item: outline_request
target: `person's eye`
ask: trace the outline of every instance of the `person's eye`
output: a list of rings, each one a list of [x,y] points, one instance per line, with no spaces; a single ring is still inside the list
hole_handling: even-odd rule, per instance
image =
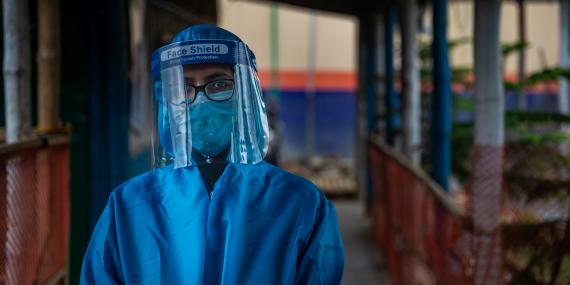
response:
[[[223,81],[216,81],[218,82],[214,82],[214,87],[218,88],[222,88],[227,86],[228,85],[227,82]]]
[[[211,84],[211,88],[215,91],[226,90],[232,89],[233,87],[230,81],[224,80],[218,80],[220,81],[216,81]]]

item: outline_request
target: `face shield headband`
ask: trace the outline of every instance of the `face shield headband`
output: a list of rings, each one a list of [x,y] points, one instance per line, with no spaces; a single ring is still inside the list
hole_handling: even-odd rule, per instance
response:
[[[257,68],[254,54],[244,43],[230,40],[193,40],[174,43],[162,47],[152,53],[152,66],[151,70],[153,77],[159,75],[161,71],[170,67],[189,64],[210,63],[225,63],[233,65],[237,64],[249,66],[257,73]]]
[[[163,167],[173,163],[175,168],[199,164],[215,163],[228,161],[238,163],[256,163],[262,160],[267,151],[269,132],[264,104],[254,56],[250,49],[242,42],[227,40],[193,40],[170,44],[155,51],[152,56],[153,99],[155,114],[155,134],[152,141],[154,158],[154,166]],[[185,82],[184,65],[216,63],[232,67],[233,79],[225,78],[202,83],[199,87]]]

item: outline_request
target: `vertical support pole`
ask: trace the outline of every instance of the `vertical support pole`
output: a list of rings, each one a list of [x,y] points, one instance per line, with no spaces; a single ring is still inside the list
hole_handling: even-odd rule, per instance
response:
[[[402,38],[402,81],[403,121],[403,149],[404,153],[415,165],[419,165],[421,160],[421,128],[420,115],[421,109],[420,76],[417,34],[418,16],[418,10],[416,0],[401,0],[400,15],[399,19],[401,28]]]
[[[475,2],[474,62],[475,66],[475,139],[472,157],[472,190],[474,235],[475,261],[474,278],[475,284],[503,284],[502,268],[501,231],[500,223],[503,155],[504,133],[504,95],[501,68],[500,33],[501,0],[484,0]]]
[[[13,143],[31,136],[31,115],[30,72],[31,68],[30,55],[29,5],[27,0],[5,0],[3,4],[4,53],[4,78],[6,126],[6,143]]]
[[[385,13],[385,56],[386,90],[386,143],[391,146],[395,145],[397,130],[399,126],[399,119],[397,111],[397,95],[395,90],[394,81],[395,74],[394,67],[394,46],[393,42],[394,32],[394,26],[396,19],[396,13],[393,7],[387,7]]]
[[[90,189],[89,193],[90,229],[93,229],[108,200],[109,195],[114,188],[124,181],[127,173],[128,149],[128,76],[126,61],[128,50],[125,45],[125,40],[127,33],[122,20],[125,14],[127,1],[88,1],[89,11],[98,11],[89,13],[87,19],[89,45],[88,54],[89,72],[87,78],[89,94],[90,158]]]
[[[52,131],[58,127],[59,115],[59,94],[60,72],[60,49],[59,8],[59,0],[43,0],[38,2],[38,29],[39,33],[37,58],[38,62],[38,129],[41,131]]]
[[[270,60],[271,82],[271,98],[278,98],[279,94],[279,29],[278,6],[277,2],[272,2],[271,6],[270,15]]]
[[[564,69],[570,69],[570,6],[568,0],[560,0],[560,57],[560,67]],[[559,77],[559,91],[557,99],[558,112],[561,114],[570,115],[570,88],[568,79],[564,77]],[[564,143],[559,145],[559,148],[562,154],[568,155],[569,151],[569,143]],[[565,133],[570,133],[570,126],[567,124],[562,124],[560,130]]]
[[[370,13],[367,17],[368,26],[365,37],[366,42],[364,48],[366,59],[364,62],[365,86],[366,111],[367,121],[366,127],[368,136],[371,135],[374,130],[375,119],[377,111],[376,106],[377,89],[376,82],[376,52],[375,54],[376,46],[376,32],[375,17],[373,13]]]
[[[368,163],[368,152],[366,139],[370,138],[376,129],[377,105],[377,58],[378,54],[376,53],[377,47],[377,13],[372,12],[365,15],[365,20],[360,23],[364,23],[362,38],[362,43],[361,51],[363,54],[362,61],[362,65],[364,93],[366,119],[365,136],[362,145],[364,152],[365,162],[364,169],[367,169]],[[373,200],[373,195],[370,174],[370,172],[366,172],[366,185],[367,195],[366,200],[367,212],[370,213]]]
[[[375,13],[375,16],[373,24],[375,28],[375,42],[374,55],[376,60],[375,69],[375,78],[376,86],[375,84],[376,95],[373,102],[374,106],[369,107],[369,111],[374,112],[373,117],[373,125],[371,126],[371,130],[378,131],[382,136],[386,137],[387,133],[385,120],[387,120],[387,115],[382,122],[379,120],[381,114],[387,114],[388,109],[386,105],[387,96],[386,87],[386,64],[387,60],[386,55],[386,13],[382,10]]]
[[[89,215],[90,193],[90,177],[91,157],[89,151],[90,147],[90,139],[89,135],[91,124],[89,117],[90,109],[90,96],[88,82],[88,71],[93,67],[89,64],[78,65],[74,63],[90,60],[89,50],[92,46],[88,41],[89,36],[88,21],[90,12],[96,12],[89,8],[89,1],[60,0],[61,26],[61,54],[62,58],[61,65],[61,111],[62,120],[71,122],[75,128],[71,139],[69,155],[74,158],[70,161],[70,212],[74,213],[70,217],[69,254],[68,271],[68,284],[79,284],[79,279],[83,257],[91,235]]]
[[[59,0],[43,0],[37,2],[38,8],[37,18],[38,22],[37,26],[38,32],[37,70],[38,120],[38,132],[52,132],[58,128],[59,118],[60,67],[60,35]],[[38,248],[45,248],[48,236],[57,234],[50,223],[59,211],[67,212],[68,208],[50,209],[50,203],[59,192],[65,190],[54,187],[56,178],[50,163],[56,157],[52,150],[40,150],[36,155],[37,180],[36,198],[36,211],[41,218],[36,220],[37,238],[40,242]],[[57,222],[66,228],[70,226],[67,220],[61,220]],[[63,195],[68,196],[69,192],[62,192]],[[67,256],[65,251],[60,254]],[[60,208],[66,205],[59,205]]]
[[[306,154],[309,158],[316,155],[316,77],[316,63],[317,41],[316,43],[317,29],[316,14],[314,10],[312,10],[309,15],[308,39],[307,72],[306,99],[305,112],[306,126],[305,124]]]
[[[570,9],[568,0],[561,0],[560,5],[561,5],[560,10],[560,67],[566,69],[570,68]],[[562,114],[570,114],[570,107],[569,92],[570,92],[568,79],[561,77],[559,81],[558,107],[558,111]]]
[[[526,42],[526,28],[525,5],[525,0],[517,0],[518,8],[518,27],[518,34],[519,42],[524,43]],[[525,78],[526,62],[526,53],[524,48],[521,48],[518,54],[518,79],[519,83],[523,82]],[[519,110],[524,110],[527,108],[526,99],[526,95],[523,89],[517,90],[517,103]]]
[[[31,162],[33,156],[20,154],[9,159],[4,166],[6,171],[6,222],[6,233],[5,242],[3,246],[6,261],[1,267],[4,284],[29,284],[33,283],[37,265],[36,261],[37,245],[34,241],[36,225],[34,213],[29,209],[30,205],[35,206],[34,187],[34,166]],[[3,61],[6,126],[6,143],[15,143],[31,136],[31,115],[30,72],[31,68],[30,53],[29,0],[3,0],[4,55]]]
[[[449,179],[451,168],[451,139],[450,141],[452,123],[451,112],[451,92],[450,88],[451,78],[448,57],[447,28],[447,0],[433,0],[433,70],[434,90],[432,96],[432,138],[431,143],[432,163],[432,175],[435,181],[439,183],[443,189],[449,191]]]
[[[368,130],[369,137],[375,134],[386,136],[385,124],[379,121],[380,114],[387,114],[388,109],[385,104],[386,98],[386,74],[385,69],[386,65],[385,46],[385,23],[386,25],[384,9],[380,11],[374,12],[370,24],[372,28],[370,32],[372,38],[370,50],[371,56],[370,61],[374,60],[374,65],[370,66],[372,74],[370,78],[372,86],[367,98]],[[367,214],[373,215],[372,210],[375,198],[374,196],[372,175],[377,172],[375,169],[371,169],[368,152],[368,143],[366,143],[366,166],[368,170],[366,177],[367,179]]]
[[[367,153],[368,153],[367,142],[368,137],[367,128],[367,118],[366,113],[367,109],[366,102],[366,62],[369,60],[366,47],[368,43],[367,39],[370,28],[368,17],[365,13],[359,17],[358,46],[357,48],[358,52],[358,89],[356,95],[357,116],[356,121],[356,127],[357,131],[356,138],[356,157],[354,161],[355,168],[357,171],[357,181],[359,192],[365,194],[366,211],[369,212],[371,203],[371,185],[369,184],[370,180],[368,176]]]
[[[280,98],[279,81],[279,7],[277,2],[273,1],[271,4],[269,21],[270,29],[269,35],[270,39],[269,46],[270,44],[270,91],[267,100],[267,114],[270,131],[274,139],[270,141],[268,153],[265,158],[266,161],[275,165],[279,165],[280,151],[280,140],[274,138],[281,138],[279,124],[279,102]]]
[[[149,126],[152,126],[152,119],[154,114],[151,107],[152,98],[151,91],[151,83],[150,74],[148,70],[149,64],[149,56],[146,24],[146,9],[147,5],[146,0],[134,0],[128,2],[128,7],[130,51],[130,77],[131,83],[129,103],[129,124],[131,131],[129,131],[129,153],[131,158],[142,157],[151,147],[151,136]],[[136,168],[141,168],[136,170],[147,170],[150,165],[139,163]],[[137,172],[131,167],[130,172]]]

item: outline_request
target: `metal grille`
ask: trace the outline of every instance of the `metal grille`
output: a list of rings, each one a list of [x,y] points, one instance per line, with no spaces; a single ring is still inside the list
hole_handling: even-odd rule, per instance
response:
[[[476,145],[473,149],[473,167],[471,178],[472,216],[474,227],[474,238],[473,243],[475,258],[474,284],[502,284],[502,261],[500,215],[501,211],[502,191],[501,193],[503,151],[502,146],[484,145]]]
[[[504,157],[502,148],[494,146],[478,146],[473,148],[472,171],[470,188],[453,194],[445,194],[421,171],[408,164],[406,160],[386,146],[373,142],[369,144],[370,173],[374,192],[373,215],[378,242],[387,258],[392,280],[397,284],[570,284],[570,159],[565,145],[542,143],[541,144],[511,142],[505,148]]]
[[[63,282],[65,274],[67,254],[69,214],[69,146],[65,139],[57,138],[50,139],[44,138],[20,143],[16,145],[5,145],[0,148],[0,193],[0,284],[41,284]]]
[[[370,173],[373,189],[373,199],[372,214],[377,242],[386,258],[392,284],[472,284],[473,259],[470,250],[472,238],[467,228],[468,222],[463,213],[431,180],[387,147],[371,141],[368,149],[369,153]]]

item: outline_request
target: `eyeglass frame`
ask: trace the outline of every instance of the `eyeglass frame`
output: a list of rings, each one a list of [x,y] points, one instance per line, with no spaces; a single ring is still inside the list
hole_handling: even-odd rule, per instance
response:
[[[195,85],[184,83],[184,86],[185,94],[189,93],[187,87],[191,87],[195,89],[195,94],[194,98],[190,101],[189,102],[187,98],[184,102],[189,105],[194,103],[198,97],[198,93],[203,90],[204,95],[210,100],[216,102],[223,102],[232,99],[234,95],[235,91],[235,83],[234,79],[216,79],[201,85]],[[232,92],[231,96],[225,99],[219,100],[213,99],[209,96],[207,90],[206,92],[206,87],[211,84],[220,81],[225,81],[232,82],[233,87],[232,88]]]

